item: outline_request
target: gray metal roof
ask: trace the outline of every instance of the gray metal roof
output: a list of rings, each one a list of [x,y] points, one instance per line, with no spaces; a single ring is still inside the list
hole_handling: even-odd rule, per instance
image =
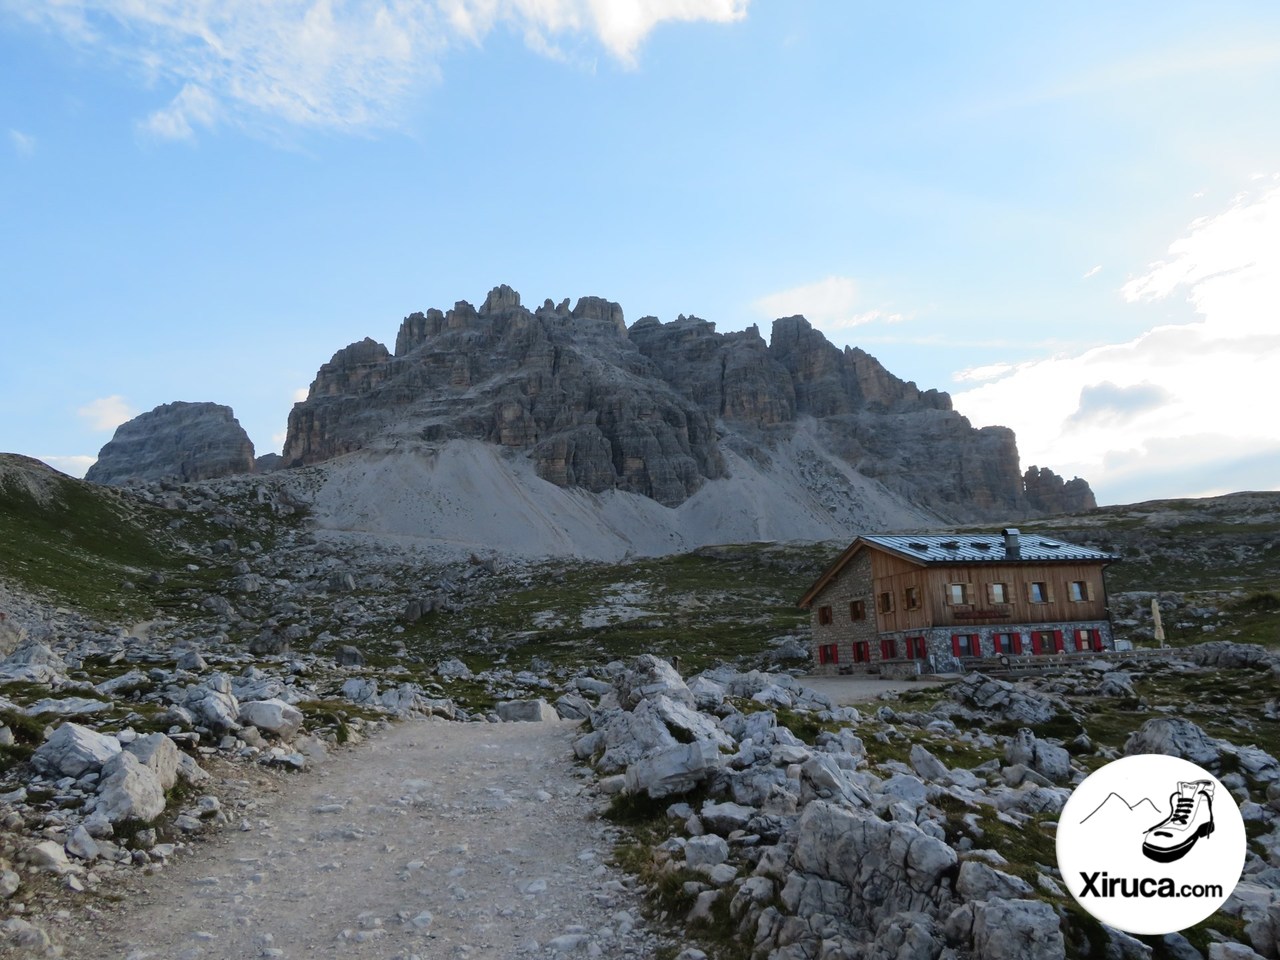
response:
[[[1067,561],[1116,561],[1119,556],[1035,534],[1017,534],[1018,554],[1010,556],[1007,552],[1005,535],[999,534],[931,534],[927,535],[864,535],[860,539],[924,563],[981,563]]]

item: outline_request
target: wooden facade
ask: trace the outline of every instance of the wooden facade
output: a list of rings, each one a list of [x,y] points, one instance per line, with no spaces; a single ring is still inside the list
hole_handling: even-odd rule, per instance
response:
[[[965,662],[1006,653],[1040,653],[1109,649],[1113,646],[1103,570],[1116,557],[1044,538],[1028,538],[1024,557],[1016,531],[1005,531],[1004,541],[970,537],[965,544],[937,536],[906,538],[858,538],[821,576],[800,601],[811,610],[814,660],[821,672],[877,671],[903,673],[963,669]]]

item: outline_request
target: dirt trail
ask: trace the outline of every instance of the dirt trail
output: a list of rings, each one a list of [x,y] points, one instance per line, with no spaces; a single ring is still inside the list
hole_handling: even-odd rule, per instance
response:
[[[117,915],[102,917],[97,928],[65,931],[66,957],[99,960],[210,960],[261,957],[312,958],[479,958],[652,955],[661,942],[645,930],[630,881],[606,862],[617,830],[593,815],[597,807],[583,770],[574,766],[570,745],[578,725],[566,722],[485,724],[415,721],[395,725],[354,750],[340,753],[311,772],[290,778],[280,795],[263,800],[217,838],[148,880],[144,891],[128,894]]]

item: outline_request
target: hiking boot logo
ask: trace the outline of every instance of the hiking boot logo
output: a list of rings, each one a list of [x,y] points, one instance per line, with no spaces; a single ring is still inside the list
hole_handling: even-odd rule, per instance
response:
[[[1145,831],[1141,850],[1148,859],[1163,863],[1177,861],[1186,855],[1200,838],[1210,836],[1215,830],[1212,801],[1215,784],[1207,779],[1189,782],[1179,782],[1177,790],[1170,796],[1170,814],[1163,820]]]
[[[1060,813],[1055,844],[1062,881],[1079,906],[1096,920],[1130,934],[1160,936],[1193,926],[1223,907],[1242,877],[1248,842],[1244,822],[1231,791],[1211,772],[1182,758],[1160,754],[1134,754],[1106,763],[1078,784]]]

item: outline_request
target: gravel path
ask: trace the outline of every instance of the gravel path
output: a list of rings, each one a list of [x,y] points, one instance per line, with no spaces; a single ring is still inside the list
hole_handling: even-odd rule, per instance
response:
[[[573,765],[571,746],[577,723],[454,723],[436,720],[399,723],[352,751],[342,751],[311,773],[292,776],[278,795],[264,799],[211,843],[146,881],[146,890],[126,894],[118,913],[102,916],[96,927],[68,931],[66,957],[99,960],[206,960],[261,957],[312,958],[460,958],[652,956],[662,942],[644,928],[632,882],[606,862],[618,830],[594,816],[599,804],[585,770]]]

